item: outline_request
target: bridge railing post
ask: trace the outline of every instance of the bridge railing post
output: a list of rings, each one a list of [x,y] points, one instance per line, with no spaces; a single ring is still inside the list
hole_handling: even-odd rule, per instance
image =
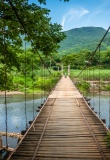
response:
[[[68,65],[68,76],[70,76],[70,65]]]
[[[2,139],[0,135],[0,148],[2,148]]]
[[[2,139],[0,135],[0,151],[2,148]],[[0,159],[2,159],[2,152],[0,152]]]
[[[61,74],[63,77],[63,65],[61,65]]]

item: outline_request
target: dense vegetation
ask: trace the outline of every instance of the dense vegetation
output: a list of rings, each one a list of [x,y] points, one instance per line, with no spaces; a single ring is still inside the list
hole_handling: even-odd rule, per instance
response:
[[[46,0],[37,0],[41,3],[46,4]],[[64,2],[68,1],[67,2],[70,0],[64,0]],[[60,0],[60,1],[61,1],[62,0]]]
[[[85,93],[83,92],[88,92],[92,91],[99,92],[99,90],[102,91],[110,91],[110,70],[108,69],[103,69],[96,67],[87,67],[84,71],[83,69],[83,73],[82,70],[75,69],[71,69],[71,77],[76,84],[77,86],[81,91],[81,92]]]
[[[59,42],[61,42],[65,37],[65,35],[62,31],[62,26],[56,23],[54,24],[51,23],[51,19],[49,16],[49,10],[41,7],[35,4],[28,4],[28,0],[18,0],[20,1],[12,0],[5,0],[0,2],[1,9],[0,14],[0,90],[9,90],[14,88],[13,81],[15,82],[16,81],[14,77],[19,75],[19,77],[24,77],[24,82],[25,80],[26,82],[25,77],[31,78],[34,82],[36,78],[36,76],[34,76],[38,69],[39,71],[42,67],[48,68],[49,60],[48,55],[49,57],[51,53],[56,53],[58,48],[59,48]],[[44,0],[39,0],[40,3],[44,3],[45,5],[46,1]],[[28,44],[30,44],[31,48],[30,50],[26,50],[28,49]],[[34,73],[32,73],[32,70],[34,70]],[[50,74],[52,78],[52,74],[50,73]]]
[[[88,63],[89,58],[93,55],[93,54],[94,53],[89,50],[82,50],[82,51],[78,53],[74,52],[70,54],[65,55],[61,57],[61,62],[65,65],[69,65],[70,63],[71,67],[71,68],[76,69],[81,69],[86,65],[88,65],[90,67],[95,67],[99,66],[100,63],[100,66],[103,70],[103,68],[106,69],[110,67],[110,50],[101,51],[96,53],[95,54]]]
[[[105,34],[106,30],[100,27],[81,27],[83,28],[78,28],[72,29],[68,31],[63,32],[67,35],[65,36],[67,36],[65,40],[64,40],[60,43],[60,47],[59,51],[61,56],[67,54],[69,54],[73,52],[79,52],[85,49],[87,49],[91,51],[95,51],[94,50],[103,36]],[[101,49],[104,50],[108,49],[109,46],[110,32],[105,39],[101,46]]]
[[[101,44],[100,51],[98,50],[95,54],[94,51],[102,38],[104,35],[106,31],[102,28],[98,27],[84,27],[82,28],[77,29],[73,29],[71,30],[66,32],[67,38],[61,42],[60,54],[60,58],[61,62],[64,66],[71,65],[71,69],[73,69],[71,72],[71,78],[75,80],[77,83],[77,87],[82,91],[87,91],[93,90],[93,88],[91,89],[91,85],[89,81],[94,81],[95,91],[100,91],[98,90],[104,91],[108,91],[110,90],[110,86],[109,82],[110,78],[110,74],[109,70],[110,66],[110,54],[109,43],[108,45],[110,33],[108,33],[104,40]],[[77,49],[77,51],[75,51],[75,46]],[[107,83],[103,82],[105,81],[109,81]],[[84,68],[83,72],[80,71]],[[99,80],[100,82],[100,89],[99,86]],[[62,50],[65,48],[67,50]],[[78,74],[81,73],[80,75]],[[73,45],[73,49],[72,47]],[[90,45],[90,49],[89,47]]]
[[[24,83],[26,83],[26,88],[31,89],[33,85],[31,86],[32,83],[39,88],[37,82],[40,84],[42,77],[44,77],[37,73],[41,70],[41,68],[48,68],[51,60],[51,67],[57,71],[57,66],[55,65],[60,65],[61,63],[65,65],[71,65],[71,68],[78,69],[82,69],[84,65],[88,63],[88,58],[91,56],[92,52],[97,45],[99,41],[105,33],[105,29],[98,27],[85,27],[78,29],[79,28],[73,29],[62,33],[62,27],[58,24],[51,24],[51,18],[49,18],[49,9],[42,8],[35,4],[28,4],[27,0],[14,1],[9,0],[7,1],[1,1],[0,3],[2,10],[0,13],[0,23],[1,27],[0,34],[0,90],[24,90],[23,87]],[[99,61],[99,53],[96,53],[94,57],[90,63],[89,61],[89,67],[94,67],[98,66],[100,60],[100,65],[101,69],[109,67],[110,55],[110,50],[103,50],[108,48],[108,39],[110,35],[109,33],[105,39],[101,46],[101,55]],[[59,47],[59,42],[61,46],[59,50],[60,54],[55,54]],[[47,56],[50,56],[54,57],[55,63]],[[40,3],[46,3],[46,0],[39,0]],[[54,76],[47,70],[50,74],[49,80]],[[44,87],[45,89],[50,87]],[[46,79],[50,83],[46,77]],[[67,38],[64,40],[62,39]]]
[[[50,91],[56,83],[58,81],[60,74],[55,71],[55,66],[54,62],[51,62],[51,67],[50,64],[50,59],[49,57],[45,57],[45,55],[41,54],[43,60],[45,64],[45,65],[41,62],[40,58],[37,54],[33,54],[32,48],[25,51],[22,49],[17,49],[16,53],[17,59],[16,66],[15,66],[10,63],[16,63],[15,62],[16,60],[13,62],[13,60],[8,62],[11,62],[8,64],[7,62],[8,68],[6,65],[6,71],[4,70],[4,66],[2,63],[0,66],[1,70],[0,75],[1,73],[0,80],[0,90],[2,91],[5,89],[9,91],[11,90],[18,91],[22,91],[24,92],[26,88],[26,92],[30,93],[34,91],[39,92],[42,90]],[[11,48],[11,53],[13,50],[13,55],[15,51],[15,50]],[[5,82],[5,78],[6,80],[6,85]]]
[[[103,85],[103,81],[110,80],[110,75],[109,71],[110,63],[110,53],[109,44],[110,32],[106,37],[101,45],[101,53],[99,57],[99,52],[95,54],[92,60],[88,63],[88,59],[98,44],[100,40],[105,33],[105,29],[98,27],[86,27],[73,29],[62,33],[62,26],[56,23],[52,25],[51,20],[49,16],[49,10],[41,7],[35,4],[28,4],[27,0],[4,0],[0,1],[0,5],[1,9],[0,14],[0,90],[14,90],[20,91],[33,92],[33,90],[38,92],[42,90],[50,91],[58,80],[60,73],[56,73],[57,67],[56,65],[60,65],[61,63],[65,65],[71,65],[71,68],[76,69],[73,71],[71,71],[71,76],[75,78],[77,86],[83,91],[84,90],[88,91],[90,89],[90,85],[89,81],[93,80],[100,81],[100,89],[110,91],[110,83],[104,84]],[[80,76],[80,82],[77,76],[85,65],[87,65],[86,70]],[[110,146],[110,134],[109,132],[105,140],[108,142],[108,146]],[[51,57],[51,53],[57,63],[57,64],[53,62],[48,56]],[[46,0],[37,0],[41,3],[46,4]],[[59,56],[55,54],[58,49],[60,45]],[[99,73],[98,66],[100,69],[100,75]],[[50,69],[47,67],[50,66]],[[63,0],[68,1],[70,0]]]

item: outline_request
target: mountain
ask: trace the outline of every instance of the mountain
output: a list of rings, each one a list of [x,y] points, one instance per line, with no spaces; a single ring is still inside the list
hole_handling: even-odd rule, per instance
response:
[[[84,27],[80,28],[77,28],[69,30],[64,32],[65,33],[67,37],[60,43],[60,47],[59,52],[62,54],[68,54],[72,52],[78,52],[84,49],[88,49],[93,51],[97,46],[100,41],[104,35],[106,31],[106,30],[100,27]],[[106,50],[108,47],[110,43],[109,41],[110,37],[110,33],[108,33],[103,43],[102,44],[101,49]]]

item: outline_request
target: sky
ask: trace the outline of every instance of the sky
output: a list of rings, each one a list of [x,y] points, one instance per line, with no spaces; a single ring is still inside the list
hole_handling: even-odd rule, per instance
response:
[[[46,8],[50,10],[50,14],[49,15],[51,18],[51,22],[61,24],[62,26],[63,31],[66,31],[75,28],[85,27],[92,26],[97,27],[101,27],[107,30],[110,25],[110,0],[69,0],[69,2],[65,2],[62,0],[46,0],[46,5],[40,5],[37,0],[29,0],[29,3],[36,3],[40,6],[44,8]]]

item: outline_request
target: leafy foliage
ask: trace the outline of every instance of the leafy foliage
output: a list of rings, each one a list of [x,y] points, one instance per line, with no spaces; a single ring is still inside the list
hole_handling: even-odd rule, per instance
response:
[[[83,50],[78,53],[74,52],[70,54],[64,55],[60,58],[62,63],[65,65],[69,65],[70,63],[71,67],[71,68],[78,69],[82,69],[86,64],[87,66],[93,68],[91,67],[97,66],[99,69],[98,65],[99,66],[100,63],[100,67],[102,70],[103,68],[106,69],[110,67],[110,50],[101,51],[99,54],[99,52],[95,53],[95,54],[92,58],[93,52],[90,52],[92,51],[85,49],[87,50]],[[88,61],[90,57],[92,57],[89,63],[89,61]],[[100,53],[100,57],[99,55]]]
[[[105,29],[98,27],[81,27],[83,28],[78,28],[72,29],[68,31],[63,32],[67,35],[65,36],[67,36],[65,40],[64,40],[60,43],[60,47],[59,52],[61,56],[65,54],[69,54],[73,52],[78,52],[86,48],[87,49],[91,51],[94,51],[98,44],[101,39],[105,33],[106,31]],[[101,46],[101,49],[105,50],[107,49],[109,45],[110,33],[108,33],[108,34]]]
[[[2,37],[3,30],[4,28],[5,33],[6,43],[10,43],[14,45],[17,44],[21,45],[22,40],[20,36],[21,35],[25,35],[24,38],[24,40],[31,42],[33,48],[34,48],[38,51],[40,51],[47,55],[52,52],[57,51],[58,47],[59,47],[58,44],[61,40],[63,40],[65,36],[63,32],[61,32],[62,28],[61,25],[54,23],[56,24],[53,24],[49,21],[52,19],[48,17],[49,13],[49,10],[38,6],[35,4],[28,4],[26,0],[14,1],[7,0],[9,1],[4,1],[4,3],[0,2],[0,4],[2,7],[2,11],[0,15],[1,18],[0,21],[2,27],[2,31],[0,37]]]
[[[0,65],[0,73],[1,77],[10,77],[13,70],[19,71],[21,75],[22,74],[28,74],[28,72],[33,69],[31,68],[37,69],[35,68],[41,65],[41,63],[42,57],[47,56],[51,53],[55,53],[59,47],[58,43],[65,38],[65,35],[62,31],[62,26],[56,23],[52,24],[51,22],[51,18],[49,18],[49,14],[50,10],[41,7],[35,4],[28,4],[28,0],[18,0],[20,1],[12,0],[5,0],[0,2],[1,9],[0,14]],[[31,50],[27,50],[27,43],[31,45]],[[3,85],[3,81],[1,81],[2,87]],[[46,2],[44,1],[39,1],[42,2]]]
[[[110,132],[107,132],[107,134],[104,140],[105,140],[106,143],[107,141],[107,147],[110,147]]]
[[[31,74],[31,73],[28,72],[26,78],[26,82],[25,79],[25,75],[23,73],[19,73],[19,71],[16,75],[16,76],[13,77],[13,83],[11,89],[11,90],[18,91],[22,91],[24,92],[25,90],[25,86],[26,88],[26,92],[29,93],[33,92],[33,88],[35,92],[44,91],[44,90],[48,92],[50,92],[54,86],[57,82],[59,78],[58,72],[57,74],[56,72],[52,70],[52,72],[54,76],[55,77],[50,76],[50,73],[49,75],[48,70],[42,71],[44,70],[36,70],[36,72],[34,74],[34,80],[33,77]],[[45,71],[45,75],[44,73]]]
[[[90,83],[85,81],[80,81],[76,83],[77,88],[82,92],[86,92],[89,91],[90,87]]]
[[[46,4],[46,0],[37,0],[41,3]],[[64,0],[64,2],[68,1],[67,2],[70,0]],[[60,0],[60,1],[61,1],[62,0]]]

